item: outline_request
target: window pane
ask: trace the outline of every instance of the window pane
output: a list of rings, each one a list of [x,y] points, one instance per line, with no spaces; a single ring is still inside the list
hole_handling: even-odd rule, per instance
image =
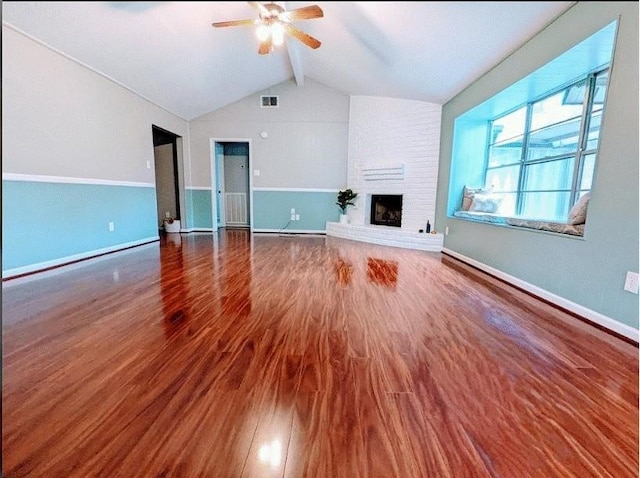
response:
[[[515,192],[518,188],[518,184],[520,165],[518,165],[491,169],[487,170],[487,174],[485,183],[485,187],[491,189],[496,192]]]
[[[579,131],[581,122],[581,118],[577,118],[541,129],[531,134],[529,138],[529,147],[527,157],[528,160],[538,159],[566,154],[574,153],[578,150]]]
[[[571,191],[574,168],[574,157],[551,161],[541,163],[526,165],[524,171],[524,178],[523,191],[529,191],[569,190]]]
[[[537,192],[533,193],[522,193],[522,212],[520,216],[532,219],[536,219],[562,222],[566,221],[569,209],[570,192]]]
[[[513,138],[524,135],[526,112],[526,106],[507,115],[493,121],[491,133],[490,144],[507,141]]]
[[[591,116],[587,140],[586,149],[589,150],[594,150],[598,147],[599,136],[601,121],[602,110],[600,109],[599,111],[595,111]]]
[[[592,182],[595,165],[595,154],[588,154],[583,159],[583,168],[581,177],[580,188],[581,191],[589,191],[592,187]]]
[[[608,69],[596,75],[596,83],[593,102],[594,106],[594,111],[597,107],[601,109],[605,99],[608,80]]]
[[[499,193],[502,200],[498,209],[496,213],[504,216],[516,216],[516,212],[517,192],[511,193]]]
[[[577,85],[563,90],[549,97],[535,103],[532,106],[531,130],[534,131],[556,124],[566,122],[573,119],[578,119],[582,116],[585,81]],[[577,94],[571,94],[577,91]]]
[[[519,136],[501,143],[495,144],[490,147],[489,156],[488,167],[494,167],[503,165],[519,163],[521,161],[523,137]]]

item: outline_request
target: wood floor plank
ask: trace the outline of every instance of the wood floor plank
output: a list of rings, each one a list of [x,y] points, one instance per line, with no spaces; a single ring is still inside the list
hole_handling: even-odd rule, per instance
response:
[[[443,477],[598,477],[638,477],[638,348],[446,255],[366,244],[329,237],[287,237],[253,234],[245,230],[223,230],[216,234],[167,235],[155,243],[26,277],[3,281],[2,475],[7,478],[166,477],[406,478]]]

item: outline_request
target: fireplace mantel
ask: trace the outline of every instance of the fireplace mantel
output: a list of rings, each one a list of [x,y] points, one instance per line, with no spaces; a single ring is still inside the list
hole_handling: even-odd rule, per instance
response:
[[[326,234],[330,236],[357,241],[402,248],[436,252],[441,252],[443,247],[443,235],[439,233],[435,234],[404,231],[392,226],[362,225],[360,224],[344,224],[333,222],[326,222]]]

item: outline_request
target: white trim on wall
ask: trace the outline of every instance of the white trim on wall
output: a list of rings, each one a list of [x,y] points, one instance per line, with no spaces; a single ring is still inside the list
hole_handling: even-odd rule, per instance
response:
[[[13,173],[2,173],[2,181],[38,182],[73,184],[103,185],[110,186],[146,187],[155,188],[155,183],[139,182],[114,180],[87,178],[62,177],[56,176],[36,175]]]
[[[318,192],[337,193],[341,190],[337,189],[312,188],[295,188],[273,187],[256,187],[252,189],[255,191],[262,191],[285,192]]]
[[[446,248],[443,248],[442,252],[460,260],[512,285],[532,294],[557,306],[574,313],[596,324],[630,339],[638,343],[640,338],[639,331],[632,327],[559,296],[501,271],[469,257]]]
[[[99,249],[63,257],[56,259],[2,271],[2,278],[5,279],[29,273],[43,271],[50,268],[64,265],[78,261],[83,259],[87,259],[102,255],[107,253],[114,252],[149,243],[159,241],[159,236],[155,236],[139,240]]]
[[[212,189],[211,187],[203,186],[186,186],[185,189],[190,190],[200,190],[211,191]]]

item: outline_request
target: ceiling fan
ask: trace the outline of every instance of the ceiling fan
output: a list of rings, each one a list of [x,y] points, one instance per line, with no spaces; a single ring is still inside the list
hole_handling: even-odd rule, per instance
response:
[[[258,18],[218,22],[212,23],[213,27],[248,26],[253,25],[257,26],[256,34],[261,43],[257,52],[262,55],[270,53],[275,46],[281,45],[284,41],[284,35],[287,34],[313,49],[320,47],[321,42],[290,24],[292,22],[323,17],[323,11],[319,6],[313,5],[286,11],[282,6],[272,2],[265,4],[258,2],[247,2],[258,11]]]

